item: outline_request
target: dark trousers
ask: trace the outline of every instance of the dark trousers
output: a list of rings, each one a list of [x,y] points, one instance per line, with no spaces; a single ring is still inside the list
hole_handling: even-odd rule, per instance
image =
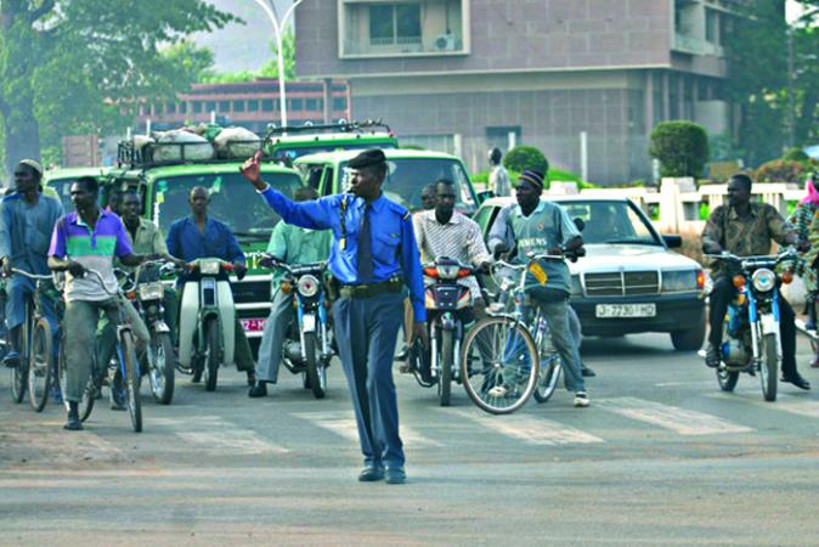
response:
[[[720,275],[715,279],[713,289],[709,297],[709,322],[710,328],[709,343],[718,348],[722,345],[723,322],[729,305],[737,293],[730,276]],[[790,305],[780,294],[778,299],[780,311],[780,335],[782,350],[782,364],[781,368],[783,376],[787,377],[795,375],[797,371],[795,356],[796,346],[796,340],[795,315]]]
[[[385,293],[368,298],[342,298],[336,301],[333,307],[335,331],[340,357],[347,379],[352,399],[365,466],[404,466],[405,458],[399,432],[397,397],[392,375],[392,366],[398,332],[403,319],[402,293]]]

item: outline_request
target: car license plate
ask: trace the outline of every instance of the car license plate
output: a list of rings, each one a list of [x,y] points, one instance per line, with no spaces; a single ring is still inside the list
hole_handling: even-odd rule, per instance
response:
[[[303,332],[314,332],[316,327],[316,316],[312,314],[303,314]]]
[[[251,319],[241,319],[242,328],[246,332],[259,332],[263,331],[265,326],[266,320],[265,318],[253,318]]]
[[[656,304],[652,303],[642,303],[640,304],[600,304],[596,305],[595,312],[596,318],[631,318],[656,317]]]

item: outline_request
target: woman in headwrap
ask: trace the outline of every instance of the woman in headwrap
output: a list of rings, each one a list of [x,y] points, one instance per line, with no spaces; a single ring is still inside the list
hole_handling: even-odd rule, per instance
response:
[[[819,210],[819,192],[816,187],[816,177],[815,173],[808,178],[806,184],[807,196],[799,203],[795,211],[788,220],[795,227],[800,239],[811,241],[811,249],[802,255],[795,265],[794,272],[802,278],[806,289],[806,303],[808,318],[806,326],[809,330],[815,330],[817,325],[816,301],[817,293],[817,280],[816,261],[819,256],[819,219],[816,214]],[[812,366],[819,367],[819,355],[817,355]]]

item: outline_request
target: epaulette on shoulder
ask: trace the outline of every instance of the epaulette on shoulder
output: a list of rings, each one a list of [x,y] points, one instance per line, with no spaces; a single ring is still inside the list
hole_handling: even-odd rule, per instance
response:
[[[391,210],[402,216],[402,219],[406,220],[406,219],[410,218],[411,214],[409,210],[404,206],[394,202],[388,201],[389,206]]]

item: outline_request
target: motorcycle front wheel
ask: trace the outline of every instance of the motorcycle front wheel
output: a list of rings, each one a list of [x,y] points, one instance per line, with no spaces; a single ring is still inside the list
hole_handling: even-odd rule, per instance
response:
[[[175,379],[174,352],[170,334],[166,332],[155,332],[151,338],[150,349],[149,375],[152,393],[156,401],[160,404],[167,405],[171,403],[174,391]]]
[[[452,380],[454,363],[454,334],[452,330],[440,329],[441,337],[441,348],[439,356],[440,370],[440,376],[437,383],[440,406],[446,407],[450,405]]]
[[[309,385],[316,399],[322,399],[325,395],[326,383],[322,383],[321,377],[324,376],[326,382],[326,375],[320,375],[319,367],[323,365],[318,358],[317,352],[318,350],[317,340],[315,332],[310,332],[303,335],[304,341],[304,354],[306,358],[306,381]]]
[[[763,360],[760,365],[760,377],[763,395],[765,401],[772,402],[776,400],[777,396],[777,376],[779,365],[777,346],[777,337],[774,332],[763,335],[761,342],[761,355]]]
[[[213,391],[216,389],[221,356],[220,348],[221,344],[219,326],[217,319],[214,316],[207,319],[205,327],[205,348],[204,371],[205,387],[207,391]]]

